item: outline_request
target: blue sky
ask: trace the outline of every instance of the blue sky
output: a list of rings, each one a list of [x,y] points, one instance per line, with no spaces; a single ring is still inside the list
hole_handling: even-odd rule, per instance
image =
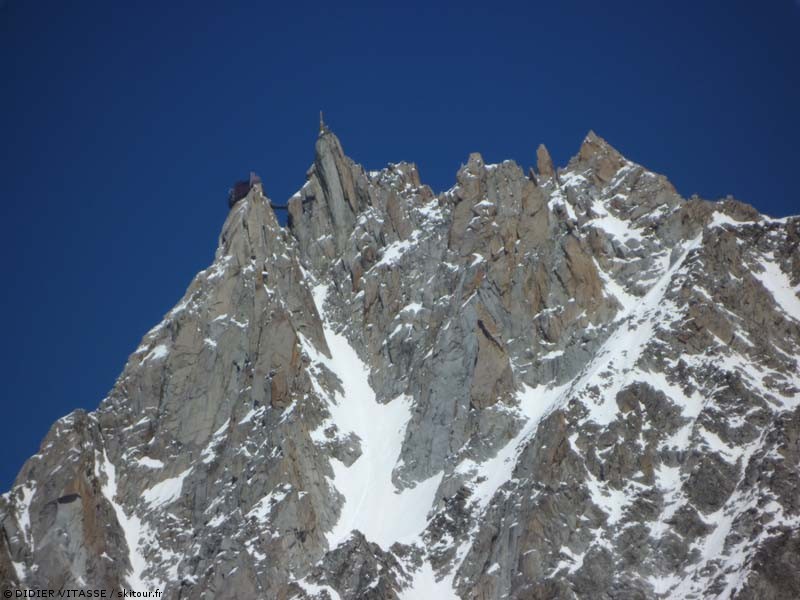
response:
[[[493,163],[510,157],[526,167],[534,163],[536,146],[543,141],[561,166],[576,152],[585,133],[592,128],[628,157],[670,177],[682,194],[717,198],[731,194],[774,216],[800,212],[796,181],[800,159],[800,7],[795,0],[760,2],[667,2],[337,3],[143,2],[133,3],[0,0],[0,110],[3,288],[2,398],[0,488],[7,489],[25,459],[37,450],[52,421],[78,407],[93,409],[106,394],[139,340],[181,296],[194,274],[210,263],[226,211],[225,192],[232,181],[256,170],[273,200],[283,201],[303,183],[312,155],[320,108],[349,155],[370,169],[403,159],[417,162],[423,179],[437,191],[450,187],[460,164],[475,150]]]

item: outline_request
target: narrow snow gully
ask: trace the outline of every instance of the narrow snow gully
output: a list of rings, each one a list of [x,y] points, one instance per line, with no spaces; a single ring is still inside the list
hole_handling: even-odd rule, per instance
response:
[[[442,478],[439,474],[401,491],[396,488],[391,479],[392,472],[399,460],[406,428],[411,415],[411,398],[402,394],[386,404],[378,403],[369,382],[369,370],[343,335],[336,333],[326,319],[323,304],[328,292],[328,286],[320,285],[314,288],[313,295],[319,313],[323,318],[325,337],[333,358],[328,358],[315,350],[307,340],[303,340],[304,349],[312,360],[323,364],[340,379],[344,393],[336,392],[334,399],[328,396],[330,417],[320,428],[325,429],[333,423],[344,437],[352,433],[360,439],[361,456],[348,467],[335,458],[330,459],[335,476],[332,483],[344,499],[339,519],[327,538],[330,547],[335,548],[347,539],[353,530],[359,530],[368,539],[386,549],[396,542],[410,543],[416,541],[427,525],[427,517]]]
[[[130,570],[125,577],[128,585],[134,589],[147,589],[152,585],[163,588],[163,584],[159,582],[148,581],[144,578],[143,573],[147,567],[147,560],[143,552],[142,543],[143,537],[147,537],[150,531],[148,526],[142,522],[140,518],[134,514],[129,515],[116,499],[117,493],[117,486],[116,467],[110,462],[104,448],[102,458],[96,451],[95,458],[95,476],[103,482],[101,487],[102,493],[111,505],[123,534],[125,542],[128,548],[128,557],[130,565]]]

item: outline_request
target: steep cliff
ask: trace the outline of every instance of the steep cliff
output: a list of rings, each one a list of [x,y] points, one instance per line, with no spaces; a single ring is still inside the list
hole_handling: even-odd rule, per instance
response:
[[[736,200],[681,199],[667,179],[633,163],[592,132],[566,167],[557,170],[543,145],[529,175],[511,161],[491,166],[472,153],[450,190],[437,195],[423,184],[414,164],[401,163],[370,173],[346,157],[335,134],[322,131],[306,182],[288,202],[288,225],[280,226],[259,183],[231,207],[212,266],[198,274],[181,301],[144,337],[109,394],[92,413],[77,411],[58,421],[0,502],[0,578],[9,588],[110,587],[163,590],[167,598],[758,598],[800,598],[800,218],[770,219]]]

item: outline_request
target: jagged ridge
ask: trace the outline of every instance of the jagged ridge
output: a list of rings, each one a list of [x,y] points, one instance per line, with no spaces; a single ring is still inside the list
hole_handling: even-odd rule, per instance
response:
[[[798,519],[800,280],[798,218],[770,219],[738,201],[684,201],[665,178],[632,163],[592,132],[566,168],[557,170],[543,145],[537,152],[537,170],[526,175],[513,161],[491,166],[473,153],[451,189],[437,196],[421,182],[415,165],[403,163],[369,173],[346,157],[336,136],[324,128],[305,184],[288,202],[289,224],[280,228],[259,183],[230,210],[213,265],[198,275],[179,304],[144,338],[109,395],[94,413],[76,412],[58,421],[0,503],[0,576],[12,586],[161,586],[167,597],[518,598],[790,597],[798,594]]]

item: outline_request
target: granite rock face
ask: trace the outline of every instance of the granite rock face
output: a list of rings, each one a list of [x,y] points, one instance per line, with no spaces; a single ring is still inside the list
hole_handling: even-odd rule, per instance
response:
[[[558,170],[543,145],[529,174],[512,162],[486,165],[479,153],[470,155],[451,189],[438,195],[422,183],[415,164],[401,163],[370,173],[347,157],[334,133],[323,129],[306,182],[288,202],[288,225],[280,226],[259,182],[230,209],[213,265],[197,275],[181,301],[143,339],[107,397],[93,413],[77,411],[57,421],[0,502],[0,580],[6,588],[119,587],[162,590],[165,598],[464,598],[791,598],[800,594],[800,218],[771,219],[735,200],[682,199],[667,179],[631,162],[592,132],[566,167]]]

